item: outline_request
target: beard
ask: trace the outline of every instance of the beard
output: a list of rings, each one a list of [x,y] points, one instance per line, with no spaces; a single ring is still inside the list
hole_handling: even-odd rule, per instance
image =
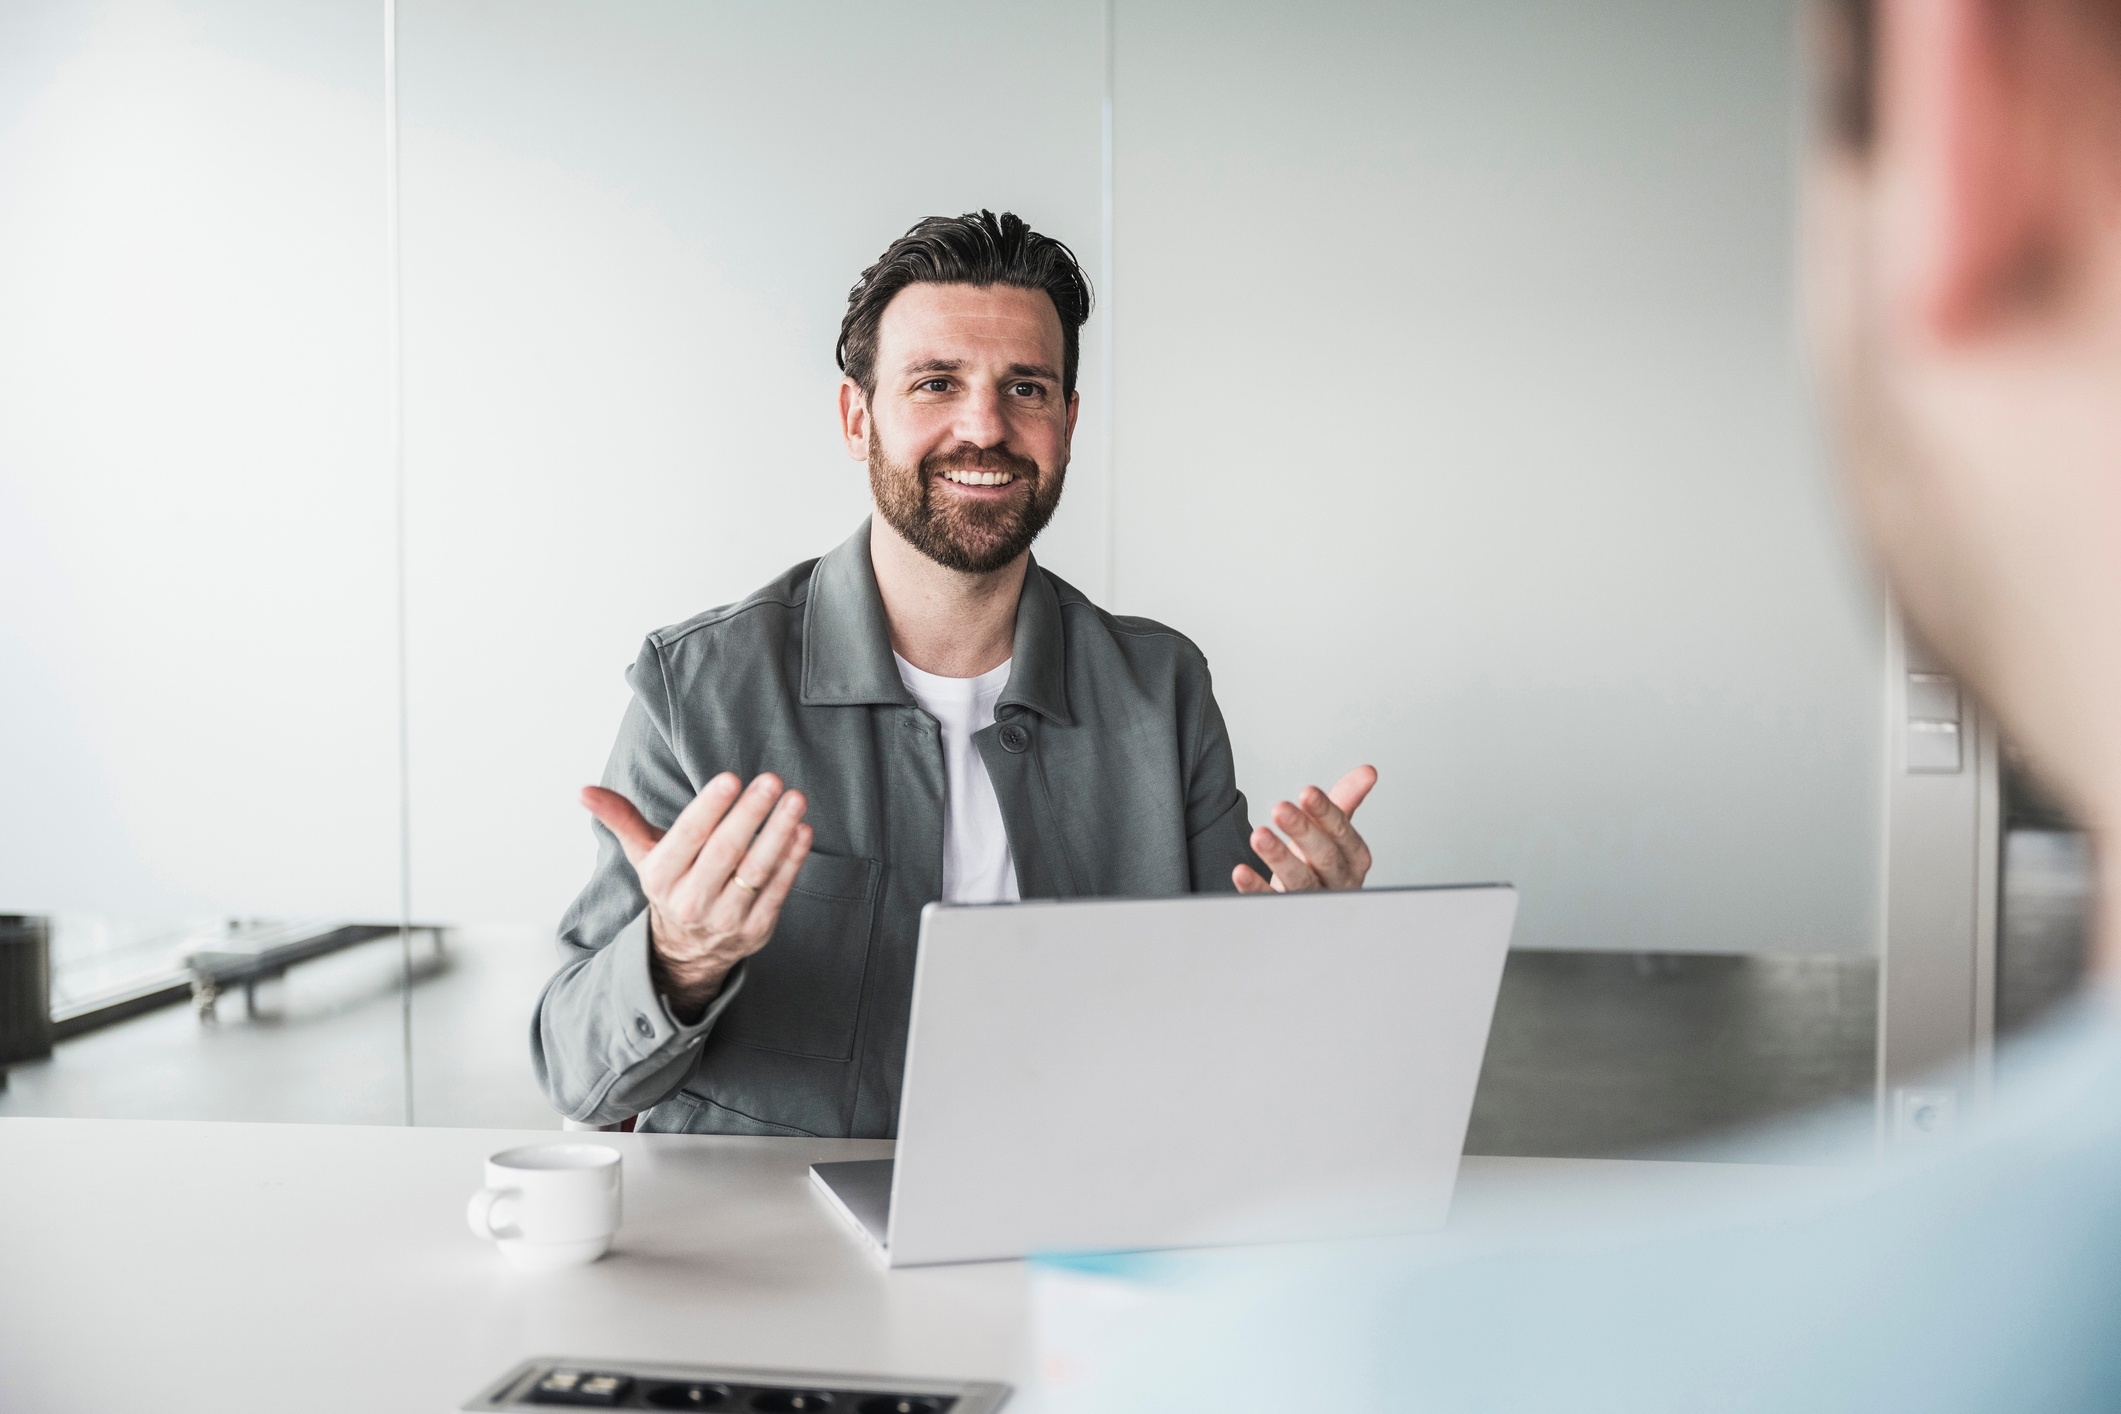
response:
[[[971,575],[992,574],[1025,553],[1050,521],[1058,503],[1065,478],[1065,465],[1055,467],[1048,476],[1033,460],[1000,450],[967,449],[924,459],[917,468],[894,463],[884,454],[872,423],[868,461],[872,491],[879,513],[910,545],[944,568]],[[972,502],[952,497],[939,506],[931,493],[932,485],[946,471],[1009,471],[1026,490],[995,502]]]

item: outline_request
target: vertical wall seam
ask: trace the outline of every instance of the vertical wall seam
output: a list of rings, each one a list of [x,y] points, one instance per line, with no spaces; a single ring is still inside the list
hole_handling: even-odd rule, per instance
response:
[[[401,957],[401,1048],[404,1124],[415,1123],[413,1073],[411,853],[407,615],[407,530],[402,357],[397,56],[397,0],[382,0],[385,169],[386,272],[389,451],[394,503],[394,550],[399,832],[399,910]]]
[[[1888,1029],[1892,958],[1889,944],[1893,918],[1891,904],[1894,779],[1900,768],[1900,730],[1893,718],[1906,715],[1895,693],[1896,674],[1905,688],[1904,650],[1898,607],[1888,597],[1882,607],[1885,622],[1882,703],[1884,721],[1883,784],[1877,841],[1877,874],[1875,914],[1877,971],[1875,1021],[1874,1158],[1882,1162],[1888,1154],[1890,1090],[1888,1056]]]
[[[1118,611],[1117,578],[1117,527],[1118,481],[1116,455],[1114,300],[1114,109],[1117,0],[1103,0],[1103,54],[1104,64],[1101,145],[1101,239],[1100,282],[1104,304],[1100,332],[1103,457],[1107,484],[1105,530],[1106,571],[1104,601],[1108,610]]]

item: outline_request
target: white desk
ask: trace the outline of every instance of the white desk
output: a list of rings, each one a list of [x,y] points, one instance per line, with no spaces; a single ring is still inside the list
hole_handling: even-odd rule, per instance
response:
[[[590,1267],[549,1274],[518,1273],[466,1230],[462,1211],[488,1153],[517,1143],[560,1142],[560,1132],[22,1119],[0,1119],[0,1409],[48,1414],[79,1409],[380,1411],[451,1410],[526,1355],[575,1354],[1001,1380],[1024,1388],[1032,1375],[1026,1270],[1014,1262],[884,1272],[809,1190],[806,1166],[815,1160],[888,1156],[887,1142],[593,1135],[625,1152],[625,1224],[610,1256]],[[1516,1222],[1532,1209],[1560,1222],[1607,1220],[1752,1193],[1775,1194],[1812,1180],[1806,1171],[1725,1165],[1466,1159],[1452,1225],[1482,1225],[1507,1202]],[[1521,1201],[1530,1185],[1546,1193],[1543,1205]]]

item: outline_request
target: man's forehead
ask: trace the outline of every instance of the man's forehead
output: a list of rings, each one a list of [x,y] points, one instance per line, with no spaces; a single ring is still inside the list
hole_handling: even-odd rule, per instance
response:
[[[1001,360],[1020,363],[1033,356],[1058,364],[1063,348],[1061,324],[1052,300],[1044,291],[1004,285],[982,286],[920,282],[903,288],[886,307],[877,327],[880,360],[892,364]]]

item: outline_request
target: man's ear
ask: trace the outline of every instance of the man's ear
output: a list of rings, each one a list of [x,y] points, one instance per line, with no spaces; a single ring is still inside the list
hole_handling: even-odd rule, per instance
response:
[[[1877,171],[1882,201],[1880,238],[1901,258],[1890,269],[1899,315],[1927,337],[1951,343],[1974,338],[2032,312],[2055,288],[2068,247],[2068,167],[2058,158],[2070,110],[2056,101],[2053,37],[2038,32],[2054,20],[2032,14],[2050,7],[2012,5],[2009,0],[1879,0]]]
[[[870,414],[867,399],[860,386],[850,377],[843,377],[839,390],[839,411],[843,437],[848,454],[854,460],[867,462],[870,434]]]

